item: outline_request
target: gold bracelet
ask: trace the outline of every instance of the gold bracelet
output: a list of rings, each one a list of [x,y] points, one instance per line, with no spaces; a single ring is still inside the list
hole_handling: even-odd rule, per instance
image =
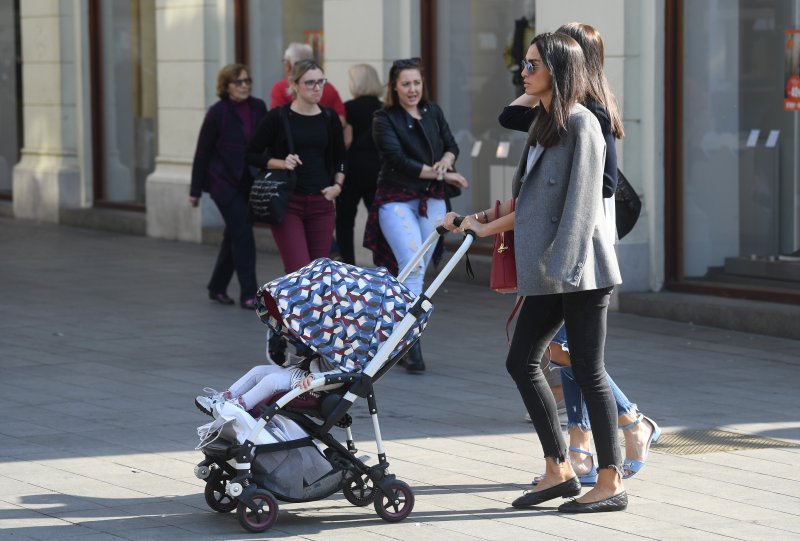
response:
[[[482,213],[484,219],[484,223],[489,223],[488,216],[485,210],[483,210]]]
[[[480,219],[477,212],[476,214],[475,212],[474,216],[474,220],[475,218],[476,222],[481,223]]]

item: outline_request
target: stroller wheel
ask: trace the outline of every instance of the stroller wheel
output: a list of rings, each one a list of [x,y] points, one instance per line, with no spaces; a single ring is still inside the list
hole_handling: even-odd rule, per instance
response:
[[[390,493],[386,493],[379,487],[375,487],[376,495],[375,493],[374,506],[376,512],[382,519],[388,522],[398,522],[408,517],[412,510],[414,505],[414,496],[408,484],[402,481],[396,480],[389,485]]]
[[[344,496],[353,505],[362,507],[368,505],[374,501],[375,495],[375,488],[370,478],[366,475],[357,475],[349,479],[342,490]]]
[[[223,470],[219,469],[214,469],[209,476],[206,483],[204,494],[206,502],[211,509],[220,513],[228,513],[237,508],[238,500],[227,495],[225,491],[228,482],[231,478],[229,474]]]
[[[250,532],[257,533],[265,531],[271,527],[277,519],[278,511],[278,504],[276,499],[268,490],[258,489],[252,493],[251,500],[253,509],[247,506],[246,502],[239,501],[237,509],[237,517],[240,524],[244,529]]]

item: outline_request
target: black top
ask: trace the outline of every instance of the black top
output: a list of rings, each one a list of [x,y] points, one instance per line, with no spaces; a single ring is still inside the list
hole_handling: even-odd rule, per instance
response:
[[[288,145],[280,113],[281,108],[286,110],[290,119],[290,127],[293,131],[291,117],[301,116],[291,111],[290,104],[270,110],[256,128],[250,141],[247,146],[245,158],[250,166],[265,169],[270,158],[284,159],[289,152]],[[324,130],[327,144],[320,149],[323,153],[326,184],[322,187],[333,185],[335,173],[340,172],[345,173],[345,165],[346,155],[343,138],[342,126],[338,116],[332,109],[322,107],[322,114],[311,118],[322,118],[322,123],[314,125],[320,130]],[[302,135],[298,132],[292,134],[296,153],[299,147],[298,143]],[[302,161],[306,164],[305,158],[300,154]],[[301,168],[297,168],[298,175]]]
[[[356,179],[360,184],[368,183],[373,186],[375,185],[380,167],[380,162],[378,152],[372,137],[372,125],[373,113],[382,107],[382,103],[378,98],[371,96],[361,96],[344,103],[347,122],[352,126],[353,140],[348,152],[348,177],[351,181]]]
[[[382,107],[382,103],[378,98],[371,96],[362,96],[346,102],[345,106],[347,123],[352,126],[353,138],[350,151],[354,151],[363,150],[371,152],[377,152],[372,136],[372,123],[373,113]]]
[[[298,155],[302,164],[295,169],[297,180],[295,192],[301,194],[318,194],[324,188],[330,186],[331,182],[325,167],[325,151],[328,145],[328,133],[326,129],[325,120],[322,113],[309,116],[296,113],[290,110],[288,115],[295,151]]]
[[[611,124],[606,109],[592,99],[583,104],[598,119],[606,144],[606,154],[603,183],[603,197],[608,198],[614,196],[618,179],[617,167],[616,140],[611,130]],[[539,111],[539,107],[515,106],[508,105],[504,108],[498,118],[499,123],[505,128],[519,131],[528,132]]]

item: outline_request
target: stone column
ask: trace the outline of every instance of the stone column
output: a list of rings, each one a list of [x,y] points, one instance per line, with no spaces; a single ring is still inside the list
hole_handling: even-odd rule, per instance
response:
[[[156,159],[156,169],[146,180],[147,222],[147,235],[153,237],[201,242],[203,226],[222,225],[221,217],[209,195],[205,193],[198,208],[192,208],[188,203],[192,161],[200,128],[207,108],[217,100],[215,92],[216,76],[220,67],[233,61],[232,18],[232,4],[223,0],[202,3],[173,0],[163,0],[157,4],[158,124],[159,153]]]
[[[25,130],[20,162],[13,169],[13,209],[16,217],[58,222],[60,208],[84,206],[91,198],[91,184],[82,176],[78,151],[82,123],[77,90],[81,85],[79,75],[84,56],[79,36],[85,11],[85,1],[76,0],[55,2],[32,1],[20,2],[23,73],[23,114]]]

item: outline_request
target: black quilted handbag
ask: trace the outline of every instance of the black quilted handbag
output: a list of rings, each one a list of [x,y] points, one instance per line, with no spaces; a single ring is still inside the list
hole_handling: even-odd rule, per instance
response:
[[[641,212],[642,203],[636,192],[621,171],[618,169],[618,179],[616,191],[614,196],[615,202],[616,225],[618,238],[621,239],[631,231],[635,225]]]
[[[296,176],[293,170],[263,170],[255,179],[252,185],[249,196],[249,203],[251,216],[254,221],[276,225],[281,223],[296,185]],[[283,124],[290,154],[295,152],[286,109],[282,106],[279,113]]]

